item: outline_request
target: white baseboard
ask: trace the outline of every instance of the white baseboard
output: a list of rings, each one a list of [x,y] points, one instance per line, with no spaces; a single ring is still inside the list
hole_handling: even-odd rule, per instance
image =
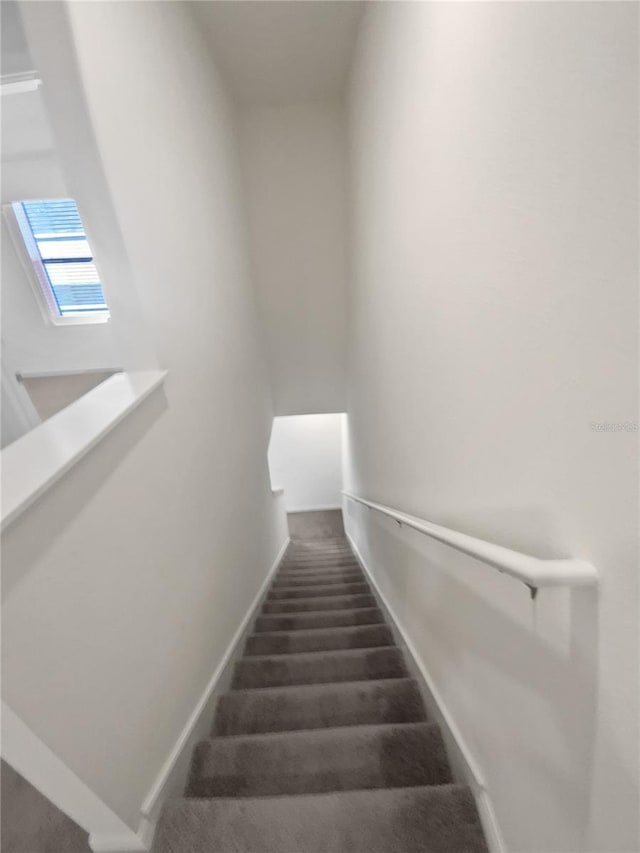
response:
[[[93,853],[146,853],[151,849],[152,835],[145,838],[141,836],[140,831],[136,833],[132,832],[129,834],[90,834],[88,843]]]
[[[230,642],[220,662],[216,668],[148,793],[141,807],[141,823],[137,835],[151,839],[163,802],[171,796],[180,796],[185,788],[193,748],[198,741],[209,736],[215,705],[219,696],[229,688],[235,662],[242,654],[244,643],[274,575],[280,564],[290,541],[287,537],[246,614]],[[99,848],[106,853],[120,853],[120,848]]]
[[[96,853],[141,853],[151,846],[145,846],[145,840],[131,828],[50,749],[4,701],[2,707],[2,758],[45,797],[89,834],[89,844]]]
[[[409,668],[413,677],[418,681],[429,715],[440,725],[456,780],[468,784],[473,792],[488,846],[491,853],[506,853],[506,848],[483,773],[460,731],[452,715],[408,633],[387,601],[349,532],[347,530],[346,535],[357,559],[372,585],[375,597],[386,616],[395,635],[399,646],[404,647]]]

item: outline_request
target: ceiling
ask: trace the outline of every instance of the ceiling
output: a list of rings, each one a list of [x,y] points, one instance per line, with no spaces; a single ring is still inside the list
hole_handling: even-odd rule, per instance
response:
[[[220,2],[216,0],[202,0],[192,3],[193,11],[206,34],[217,63],[233,95],[242,103],[278,103],[336,97],[341,94],[347,79],[358,23],[364,4],[359,2],[316,0],[297,2],[290,0],[244,0],[240,2]]]

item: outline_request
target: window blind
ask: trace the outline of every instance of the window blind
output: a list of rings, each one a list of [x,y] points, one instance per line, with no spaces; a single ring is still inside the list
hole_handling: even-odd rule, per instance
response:
[[[27,201],[20,203],[29,226],[60,316],[75,316],[94,313],[109,313],[93,257],[75,201],[70,198],[57,200]]]

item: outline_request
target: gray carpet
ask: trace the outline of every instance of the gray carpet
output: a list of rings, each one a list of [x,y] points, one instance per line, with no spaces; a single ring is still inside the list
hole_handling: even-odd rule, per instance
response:
[[[154,853],[393,853],[486,853],[487,849],[473,798],[467,787],[454,784],[439,726],[428,720],[416,682],[408,676],[405,660],[344,537],[336,534],[336,523],[322,522],[330,538],[319,538],[315,520],[311,537],[293,539],[246,644],[244,657],[236,663],[231,690],[219,700],[209,739],[195,746],[185,797],[166,803],[155,836]]]
[[[6,763],[1,761],[1,833],[0,848],[3,853],[92,853],[88,841],[88,834],[60,810]]]
[[[292,540],[300,539],[305,540],[334,538],[339,539],[345,536],[341,510],[325,510],[327,511],[298,512],[288,513],[288,523],[290,534]]]

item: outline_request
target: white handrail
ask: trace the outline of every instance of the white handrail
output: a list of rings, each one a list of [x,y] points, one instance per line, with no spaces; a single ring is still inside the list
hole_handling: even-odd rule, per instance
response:
[[[457,550],[477,559],[525,583],[534,597],[539,587],[562,586],[590,586],[598,583],[597,569],[590,563],[583,560],[570,558],[560,559],[539,559],[450,529],[357,496],[344,490],[342,494],[349,499],[392,518],[397,522],[450,546]]]

